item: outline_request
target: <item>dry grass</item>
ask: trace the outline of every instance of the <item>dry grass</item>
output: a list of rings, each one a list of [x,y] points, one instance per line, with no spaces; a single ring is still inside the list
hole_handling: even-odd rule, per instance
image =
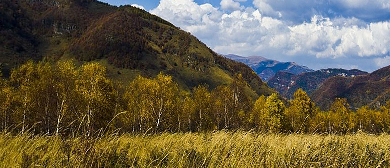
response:
[[[389,167],[390,155],[390,135],[369,135],[361,133],[341,136],[337,135],[296,135],[260,134],[249,132],[216,132],[214,133],[184,133],[152,135],[145,136],[135,135],[110,136],[88,140],[80,138],[68,139],[62,139],[57,137],[20,135],[14,136],[4,133],[0,135],[0,164],[4,167]]]

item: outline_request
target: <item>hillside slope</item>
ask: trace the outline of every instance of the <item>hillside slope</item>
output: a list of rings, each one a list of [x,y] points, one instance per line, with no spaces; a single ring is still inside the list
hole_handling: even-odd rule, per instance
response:
[[[154,76],[161,72],[173,76],[182,88],[188,89],[201,84],[206,84],[213,88],[219,85],[232,83],[237,73],[241,73],[244,79],[249,83],[251,88],[255,93],[268,95],[273,92],[251,69],[244,64],[235,62],[218,55],[193,36],[168,22],[143,10],[129,6],[116,7],[94,0],[42,0],[38,1],[12,0],[1,0],[0,5],[1,10],[0,45],[0,60],[4,73],[30,59],[39,60],[44,59],[54,61],[71,58],[75,59],[81,62],[92,61],[98,61],[107,64],[111,77],[126,83],[138,75],[149,76]],[[16,37],[13,41],[9,40],[14,36]]]
[[[367,75],[351,77],[343,77],[339,76],[330,78],[323,83],[317,90],[313,92],[312,97],[315,102],[322,108],[325,109],[330,107],[331,102],[333,102],[335,98],[346,98],[349,104],[354,108],[358,108],[365,105],[368,105],[372,107],[379,107],[380,105],[384,105],[386,101],[390,99],[390,66],[388,66],[373,72]]]

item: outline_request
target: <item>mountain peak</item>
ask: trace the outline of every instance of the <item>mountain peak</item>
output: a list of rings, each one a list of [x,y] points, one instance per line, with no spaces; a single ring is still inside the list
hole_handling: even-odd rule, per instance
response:
[[[224,56],[227,57],[227,58],[244,63],[253,69],[262,79],[262,80],[267,81],[273,77],[277,72],[283,71],[288,72],[294,74],[299,74],[312,71],[314,70],[308,68],[305,66],[298,65],[297,63],[293,62],[280,62],[276,60],[267,59],[267,58],[260,56],[252,56],[246,57],[230,54]]]
[[[269,59],[266,58],[261,56],[249,56],[248,59],[253,63],[259,63],[264,61],[268,61]]]

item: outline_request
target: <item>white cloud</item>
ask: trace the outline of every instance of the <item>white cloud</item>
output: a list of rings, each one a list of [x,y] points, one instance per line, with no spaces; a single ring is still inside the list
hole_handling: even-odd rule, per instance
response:
[[[282,14],[279,12],[274,10],[272,6],[267,3],[267,0],[254,0],[253,2],[254,6],[258,8],[261,12],[262,13],[270,16],[277,17],[275,16],[279,17],[282,17]]]
[[[210,19],[220,19],[221,12],[216,8],[215,8],[210,4],[206,3],[206,4],[199,5],[191,0],[161,0],[158,7],[150,11],[152,13],[158,15],[167,20],[175,24],[176,25],[185,27],[186,26],[197,25],[202,23],[202,20],[205,15],[208,15]]]
[[[290,44],[301,47],[297,50],[292,50],[290,47],[290,54],[310,54],[319,57],[330,57],[334,58],[352,56],[366,57],[382,55],[388,53],[390,49],[390,40],[386,37],[390,36],[390,22],[381,22],[368,24],[366,27],[359,27],[354,25],[344,26],[345,27],[334,26],[332,21],[328,18],[319,18],[318,16],[314,16],[311,23],[306,23],[290,27]]]
[[[137,4],[131,4],[131,6],[141,9],[145,10],[146,9],[142,6]]]
[[[232,0],[223,0],[220,2],[221,8],[222,9],[226,11],[230,11],[239,10],[243,7],[241,7],[239,2],[236,2]]]

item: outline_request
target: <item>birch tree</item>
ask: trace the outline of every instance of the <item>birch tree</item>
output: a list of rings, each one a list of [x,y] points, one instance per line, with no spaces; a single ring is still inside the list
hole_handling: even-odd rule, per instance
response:
[[[90,136],[95,131],[105,128],[109,122],[114,116],[115,108],[116,92],[114,91],[112,82],[106,77],[106,68],[98,63],[87,63],[81,67],[79,77],[76,81],[76,88],[77,92],[81,95],[83,103],[85,109],[79,119],[81,126],[83,126],[86,136]]]
[[[314,117],[315,115],[315,106],[314,104],[309,97],[306,92],[305,93],[302,89],[298,89],[294,94],[294,99],[291,100],[289,108],[286,109],[285,114],[287,122],[288,122],[289,128],[292,132],[307,132],[310,124],[310,119]]]

